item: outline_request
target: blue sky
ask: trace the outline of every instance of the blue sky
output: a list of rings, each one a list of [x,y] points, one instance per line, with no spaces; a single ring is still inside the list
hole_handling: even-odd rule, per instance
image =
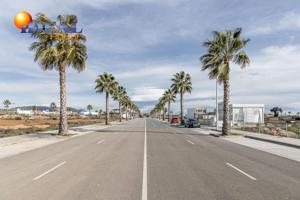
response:
[[[2,0],[0,18],[0,59],[0,100],[9,99],[17,106],[28,105],[48,105],[53,101],[59,103],[58,71],[43,71],[33,60],[33,52],[29,52],[28,48],[32,40],[28,35],[22,34],[14,27],[13,20],[14,15],[21,11],[27,11],[33,15],[41,11],[54,20],[61,14],[76,14],[79,20],[78,27],[82,28],[87,37],[88,59],[85,71],[79,74],[69,69],[67,75],[68,106],[83,108],[90,104],[97,108],[104,108],[104,96],[94,93],[94,81],[99,73],[108,72],[113,74],[120,83],[126,87],[130,96],[143,110],[148,111],[163,92],[171,84],[170,79],[174,73],[183,70],[192,75],[193,93],[185,96],[186,101],[185,108],[194,107],[211,107],[215,105],[213,99],[215,92],[215,82],[208,79],[207,72],[202,72],[199,57],[206,52],[201,43],[211,37],[211,32],[215,30],[221,31],[238,27],[243,27],[243,37],[252,39],[246,49],[251,61],[250,67],[242,71],[238,66],[232,65],[231,78],[231,102],[236,103],[264,103],[268,107],[277,105],[283,107],[287,110],[300,111],[300,81],[299,77],[300,67],[300,3],[295,0],[266,0],[262,1],[248,0],[147,0],[141,1],[129,0],[55,0],[30,1]],[[222,86],[219,86],[219,92],[222,96]],[[176,112],[178,108],[177,103],[173,107]],[[116,105],[112,101],[111,108]]]

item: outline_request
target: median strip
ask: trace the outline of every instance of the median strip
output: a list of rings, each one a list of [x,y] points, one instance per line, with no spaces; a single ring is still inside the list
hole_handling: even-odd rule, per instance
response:
[[[253,180],[258,180],[256,178],[243,171],[240,169],[229,163],[226,163],[226,164],[236,170],[249,178]]]
[[[63,162],[57,165],[49,170],[38,176],[33,179],[35,181],[50,173],[56,169],[60,167],[66,163],[66,161]]]

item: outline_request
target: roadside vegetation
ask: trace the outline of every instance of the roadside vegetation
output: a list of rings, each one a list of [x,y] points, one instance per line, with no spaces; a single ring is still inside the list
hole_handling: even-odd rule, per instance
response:
[[[270,115],[266,115],[265,118],[265,123],[263,124],[252,124],[254,125],[249,124],[245,126],[241,125],[242,126],[234,126],[233,129],[238,130],[267,134],[275,136],[289,137],[296,138],[300,138],[300,116],[298,115],[284,114],[282,115],[274,116]]]

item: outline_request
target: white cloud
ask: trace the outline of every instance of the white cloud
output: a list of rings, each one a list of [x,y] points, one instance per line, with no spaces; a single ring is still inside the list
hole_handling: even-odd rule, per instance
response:
[[[291,11],[284,14],[278,21],[274,20],[271,22],[266,22],[260,26],[257,26],[257,24],[254,24],[254,26],[248,34],[253,35],[267,34],[274,33],[279,31],[288,30],[300,30],[300,13],[296,13],[295,11]]]
[[[136,87],[138,88],[134,88],[132,98],[133,101],[155,101],[163,95],[164,89],[152,87]]]

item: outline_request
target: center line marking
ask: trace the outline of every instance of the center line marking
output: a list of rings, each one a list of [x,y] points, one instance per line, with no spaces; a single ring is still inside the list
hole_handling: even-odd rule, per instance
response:
[[[189,140],[185,140],[188,142],[192,144],[193,145],[195,144],[191,141]]]
[[[103,140],[101,140],[96,143],[98,144],[100,144],[105,141]]]
[[[145,120],[145,126],[144,143],[144,149],[143,166],[143,174],[142,191],[142,200],[147,200],[147,136],[146,131],[147,133],[146,126],[146,118]]]
[[[56,169],[60,167],[66,163],[66,161],[63,161],[63,162],[57,165],[49,170],[38,176],[33,179],[35,181],[46,175],[50,173]]]
[[[249,178],[253,180],[258,180],[256,178],[250,175],[236,167],[229,163],[226,163],[226,164],[239,172],[243,174]]]

